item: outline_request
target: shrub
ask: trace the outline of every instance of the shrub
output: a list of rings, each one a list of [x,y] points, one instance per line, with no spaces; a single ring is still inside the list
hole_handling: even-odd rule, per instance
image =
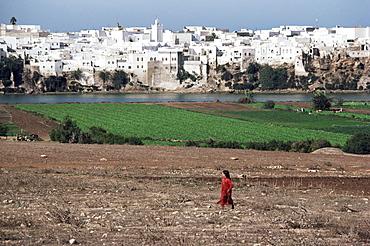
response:
[[[5,124],[0,123],[0,136],[6,136],[9,129]]]
[[[200,146],[199,143],[193,140],[189,140],[191,141],[187,141],[185,144],[186,147],[199,147]]]
[[[274,109],[275,105],[275,102],[273,100],[269,100],[265,102],[264,101],[264,105],[263,108],[266,109]]]
[[[292,143],[290,151],[293,152],[308,153],[310,150],[310,141],[297,141]]]
[[[311,143],[310,150],[313,151],[321,148],[330,147],[332,146],[330,142],[325,139],[316,139],[318,140],[313,140]]]
[[[50,133],[50,139],[53,141],[57,141],[63,143],[78,143],[79,141],[80,136],[81,132],[80,128],[77,126],[76,122],[73,121],[70,116],[67,115],[59,126],[55,127],[53,127]]]
[[[137,137],[127,137],[129,138],[125,138],[125,142],[128,144],[133,145],[143,145],[143,143],[141,139]]]
[[[237,149],[243,149],[242,145],[239,143],[235,141],[221,141],[216,144],[217,149],[218,148],[222,148]]]
[[[10,80],[3,80],[2,83],[4,87],[9,87],[14,83]]]
[[[233,75],[228,71],[226,71],[222,74],[221,79],[227,81],[228,81],[232,79],[233,79]]]
[[[247,142],[246,145],[246,149],[264,150],[267,150],[267,144],[264,142],[256,142],[250,141],[252,142]]]
[[[292,142],[290,141],[285,142],[280,140],[272,140],[266,143],[266,149],[272,151],[289,151],[291,147]]]
[[[348,139],[343,147],[343,151],[345,152],[357,154],[370,154],[370,135],[369,135],[365,133],[356,133],[352,138]]]

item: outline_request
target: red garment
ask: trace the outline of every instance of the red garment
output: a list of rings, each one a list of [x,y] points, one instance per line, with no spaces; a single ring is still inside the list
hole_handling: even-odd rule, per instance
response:
[[[231,180],[228,178],[224,177],[225,178],[222,178],[221,194],[220,201],[216,204],[220,204],[221,206],[228,205],[233,205],[233,201],[231,197],[231,190],[233,187]]]

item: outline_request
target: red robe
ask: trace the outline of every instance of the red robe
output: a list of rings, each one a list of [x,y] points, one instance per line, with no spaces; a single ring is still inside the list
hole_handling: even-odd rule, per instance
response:
[[[224,177],[225,178],[222,178],[221,194],[220,201],[216,204],[220,204],[221,206],[228,205],[233,205],[233,201],[231,197],[231,190],[233,187],[231,180],[228,178]]]

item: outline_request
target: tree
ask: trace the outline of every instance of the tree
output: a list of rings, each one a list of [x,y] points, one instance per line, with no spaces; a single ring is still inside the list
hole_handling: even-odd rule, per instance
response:
[[[10,87],[11,86],[13,82],[10,80],[3,80],[2,83],[4,87]]]
[[[258,63],[252,62],[253,63],[249,63],[247,70],[247,73],[252,75],[257,73],[260,69],[261,67]]]
[[[75,79],[79,81],[83,76],[83,72],[78,68],[78,69],[74,71],[73,70],[71,75],[72,79]]]
[[[6,65],[5,62],[0,62],[0,80],[10,80],[11,75],[11,71],[9,67],[9,66]]]
[[[18,20],[14,17],[13,17],[10,19],[10,23],[13,25],[15,25],[17,21]]]
[[[100,74],[98,75],[101,80],[103,81],[103,85],[105,85],[105,84],[110,78],[111,74],[107,71],[104,70],[98,73]]]
[[[182,82],[189,78],[190,74],[183,68],[182,68],[178,70],[177,76],[177,80],[181,81],[180,82],[181,85],[182,83]]]
[[[288,78],[287,71],[287,70],[283,68],[279,68],[273,69],[270,65],[266,65],[260,69],[260,82],[262,86],[261,89],[263,90],[267,90],[284,89],[284,84],[286,84]]]
[[[343,151],[348,153],[361,154],[370,154],[370,135],[365,133],[356,133],[352,138],[348,139],[343,147]]]
[[[119,90],[128,83],[128,78],[126,73],[122,70],[115,70],[113,74],[112,80],[114,89],[117,90]]]
[[[271,66],[267,65],[265,65],[265,66],[261,68],[260,73],[260,82],[262,86],[261,89],[264,90],[270,90],[275,89],[275,87],[273,77],[273,69]]]
[[[57,141],[63,143],[78,143],[81,136],[81,129],[77,126],[77,122],[73,121],[71,117],[67,115],[58,127],[53,127],[49,135],[50,135],[50,139],[53,141]]]
[[[331,105],[331,102],[329,102],[333,99],[328,98],[325,92],[319,91],[315,93],[312,99],[313,107],[316,110],[326,110],[330,109]]]
[[[46,91],[51,92],[62,92],[66,90],[67,86],[67,82],[66,78],[59,76],[51,76],[47,78],[44,81],[46,89]]]
[[[228,81],[232,79],[233,79],[233,75],[228,71],[226,71],[222,74],[221,79],[227,81]]]
[[[239,101],[236,102],[241,103],[248,104],[253,103],[253,96],[251,91],[250,90],[246,90],[244,91],[245,97],[243,97],[237,100]]]
[[[212,32],[211,36],[207,36],[206,39],[206,41],[214,41],[215,39],[219,39],[218,38],[217,34],[213,33]]]
[[[6,69],[4,68],[3,70],[9,77],[5,79],[10,80],[11,74],[12,72],[13,76],[14,85],[17,86],[21,84],[22,84],[23,64],[23,59],[19,57],[18,58],[14,56],[11,55],[11,56],[5,58],[4,61]]]
[[[5,124],[0,123],[0,136],[6,136],[9,129]]]

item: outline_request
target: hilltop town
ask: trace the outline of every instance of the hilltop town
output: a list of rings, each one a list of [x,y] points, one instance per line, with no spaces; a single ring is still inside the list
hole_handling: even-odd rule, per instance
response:
[[[346,27],[282,26],[268,30],[254,30],[245,29],[231,32],[227,30],[214,27],[194,26],[184,26],[181,31],[166,30],[157,18],[150,27],[123,27],[118,23],[113,27],[103,27],[99,30],[83,30],[79,32],[57,33],[44,30],[38,25],[0,24],[0,89],[4,92],[16,92],[33,93],[71,91],[127,91],[134,90],[207,92],[224,91],[230,92],[248,90],[294,90],[311,91],[316,89],[337,90],[359,90],[364,91],[370,89],[370,27]]]

